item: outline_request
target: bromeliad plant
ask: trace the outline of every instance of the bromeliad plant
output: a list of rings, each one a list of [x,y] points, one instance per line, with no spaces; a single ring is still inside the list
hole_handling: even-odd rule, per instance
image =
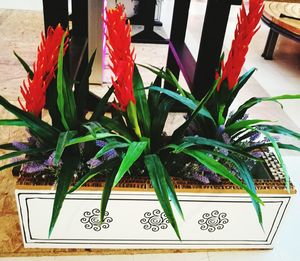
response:
[[[279,100],[300,99],[300,95],[284,95],[273,97],[253,97],[238,107],[237,111],[230,111],[231,106],[239,92],[256,70],[254,67],[240,76],[251,39],[259,28],[259,23],[263,10],[263,0],[250,0],[248,14],[243,2],[239,15],[234,38],[226,63],[224,61],[224,53],[220,59],[220,66],[216,69],[215,81],[209,93],[200,101],[191,94],[182,89],[173,74],[168,69],[164,70],[151,66],[143,66],[175,86],[179,90],[177,94],[168,90],[155,86],[148,88],[153,91],[158,91],[188,107],[192,111],[186,117],[186,121],[173,133],[172,140],[180,140],[181,144],[171,144],[167,146],[175,153],[185,153],[199,160],[199,150],[225,165],[230,167],[239,179],[256,195],[256,192],[251,170],[256,161],[261,157],[264,150],[274,150],[285,174],[287,192],[290,190],[289,177],[279,149],[293,150],[300,152],[300,148],[294,145],[279,142],[277,137],[273,134],[290,136],[299,140],[300,134],[279,125],[274,125],[270,120],[254,119],[248,119],[247,111],[258,103],[270,101],[280,103]],[[262,224],[262,215],[260,206],[258,201],[250,195],[260,223]]]
[[[134,49],[131,48],[130,25],[126,23],[126,18],[122,4],[106,11],[106,17],[108,48],[113,75],[112,80],[113,85],[100,100],[90,117],[85,112],[86,97],[84,84],[88,78],[95,54],[93,55],[81,82],[73,88],[74,82],[70,80],[64,68],[63,57],[68,47],[68,34],[59,25],[54,29],[50,28],[39,47],[37,60],[32,69],[18,56],[17,57],[28,72],[28,80],[20,89],[26,104],[20,100],[21,110],[0,96],[0,104],[17,117],[12,120],[0,120],[1,125],[26,127],[30,135],[28,142],[17,142],[1,145],[1,148],[13,151],[0,157],[0,160],[15,158],[14,162],[1,166],[0,170],[11,167],[19,167],[21,175],[33,176],[37,179],[48,177],[56,181],[56,192],[49,231],[49,237],[53,230],[66,196],[97,176],[106,177],[101,200],[101,221],[104,215],[112,189],[127,175],[137,176],[148,175],[161,206],[179,238],[180,234],[174,214],[173,206],[183,219],[183,214],[170,177],[173,173],[170,163],[176,158],[196,162],[198,167],[193,175],[194,179],[204,181],[203,172],[209,172],[211,180],[220,181],[218,177],[225,178],[251,195],[260,223],[262,223],[260,206],[262,202],[256,193],[250,167],[245,159],[255,162],[260,160],[256,152],[260,148],[274,147],[279,159],[284,168],[278,147],[299,150],[296,146],[278,143],[270,133],[280,133],[300,138],[298,134],[279,126],[262,124],[268,121],[244,119],[247,109],[260,102],[300,98],[300,95],[287,95],[271,98],[253,98],[245,103],[233,114],[228,114],[230,105],[242,87],[253,73],[254,69],[239,77],[250,40],[256,29],[262,10],[262,0],[251,0],[248,15],[243,4],[234,42],[228,60],[224,66],[222,57],[220,67],[217,71],[214,85],[204,98],[199,101],[191,94],[183,90],[171,72],[153,67],[147,67],[158,75],[153,84],[146,90],[135,62]],[[175,102],[180,102],[190,110],[185,122],[175,130],[171,137],[166,137],[164,130],[167,117]],[[176,86],[178,93],[160,87],[162,78]],[[51,118],[51,125],[43,120],[42,113],[46,102]],[[109,106],[109,100],[113,93],[116,99],[113,103],[111,116],[105,114]],[[255,143],[260,137],[265,135],[266,139]]]

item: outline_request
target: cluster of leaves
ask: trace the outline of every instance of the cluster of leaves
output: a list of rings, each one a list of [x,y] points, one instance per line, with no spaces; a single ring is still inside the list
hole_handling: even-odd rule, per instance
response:
[[[113,87],[102,97],[89,119],[86,118],[84,111],[86,100],[83,95],[86,89],[85,83],[90,73],[95,54],[92,57],[86,72],[79,87],[73,90],[73,82],[69,80],[64,68],[63,59],[63,38],[58,59],[57,80],[49,88],[47,96],[47,104],[52,121],[51,125],[27,112],[22,111],[0,96],[0,104],[17,117],[12,120],[1,120],[0,125],[15,126],[20,126],[28,128],[30,133],[39,141],[40,147],[23,150],[18,150],[11,144],[3,144],[1,148],[14,151],[5,155],[1,156],[0,160],[16,157],[25,154],[31,157],[1,167],[1,170],[9,167],[21,165],[29,161],[36,161],[45,160],[44,155],[54,152],[54,166],[61,164],[57,180],[56,192],[49,231],[50,236],[61,210],[65,197],[99,174],[104,167],[112,169],[107,176],[101,199],[101,221],[105,212],[112,189],[116,186],[123,177],[138,165],[142,165],[149,177],[158,199],[170,223],[173,227],[180,240],[180,235],[173,209],[177,210],[183,219],[183,213],[166,166],[166,161],[172,154],[183,155],[198,162],[206,168],[219,175],[246,191],[251,197],[261,223],[262,219],[260,207],[261,199],[257,196],[254,183],[250,172],[243,159],[260,160],[250,153],[257,148],[274,147],[283,167],[284,165],[278,148],[300,150],[295,146],[278,143],[270,133],[278,133],[295,137],[299,139],[300,135],[281,126],[261,124],[268,121],[256,120],[241,120],[247,110],[256,104],[263,101],[277,101],[283,99],[300,99],[300,95],[287,95],[270,98],[253,98],[241,105],[237,111],[229,117],[228,112],[231,104],[239,91],[255,70],[251,70],[241,77],[233,91],[224,93],[216,91],[220,79],[215,80],[214,85],[204,98],[199,101],[191,94],[183,90],[172,73],[155,67],[147,67],[158,76],[151,86],[145,88],[137,67],[135,64],[133,79],[134,93],[136,103],[137,125],[141,128],[138,136],[130,123],[127,113],[112,108],[112,116],[108,118],[105,114],[109,105],[109,99],[113,92]],[[168,114],[176,102],[185,106],[190,112],[185,121],[171,136],[166,138],[163,132]],[[81,161],[85,162],[89,159],[98,159],[111,150],[115,150],[117,155],[113,160],[105,162],[101,165],[86,170],[77,182],[72,186],[73,175]],[[246,148],[241,146],[240,142],[250,137],[253,132],[260,132],[268,138],[268,143]],[[179,92],[174,92],[161,87],[162,78],[175,86]],[[97,140],[105,140],[105,145],[100,149],[94,145]],[[230,142],[226,142],[222,137],[223,132],[230,136]],[[239,173],[238,178],[229,167],[232,164]],[[79,144],[85,144],[82,152],[79,148]],[[224,154],[225,149],[228,153]]]
[[[195,149],[197,150],[205,148],[205,153],[219,162],[221,161],[228,165],[234,166],[235,170],[246,186],[256,195],[255,185],[247,161],[262,161],[256,154],[257,150],[273,149],[285,173],[286,183],[286,187],[289,192],[290,183],[288,174],[279,149],[286,149],[300,152],[300,148],[294,145],[278,142],[273,134],[289,136],[299,140],[300,134],[279,125],[274,125],[270,120],[252,119],[247,119],[247,111],[258,103],[271,101],[280,104],[280,100],[300,99],[300,95],[284,95],[273,97],[253,97],[241,105],[234,113],[230,113],[230,107],[235,99],[239,92],[255,71],[254,68],[250,70],[240,77],[235,87],[230,91],[227,85],[228,83],[226,80],[222,82],[218,92],[216,89],[220,82],[221,77],[217,78],[210,92],[205,96],[203,100],[199,101],[191,94],[182,89],[172,73],[168,69],[164,71],[158,68],[151,66],[144,66],[160,77],[177,87],[178,93],[156,87],[150,87],[150,90],[155,90],[160,92],[188,107],[192,111],[187,116],[184,124],[174,131],[172,138],[174,140],[180,140],[181,144],[167,146],[173,149],[175,153],[180,153],[187,149]],[[257,213],[259,221],[262,225],[262,215],[259,203],[255,198],[250,195]],[[249,142],[253,136],[259,136],[264,138],[257,142]],[[208,166],[205,162],[200,162],[205,166]],[[201,109],[195,107],[200,104]]]

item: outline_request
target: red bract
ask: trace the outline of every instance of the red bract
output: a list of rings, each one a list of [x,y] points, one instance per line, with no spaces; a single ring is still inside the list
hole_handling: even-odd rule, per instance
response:
[[[133,86],[133,82],[134,60],[133,55],[134,51],[131,47],[131,28],[129,23],[126,23],[126,16],[123,5],[118,4],[116,8],[112,9],[106,9],[106,18],[105,22],[107,27],[107,46],[109,51],[109,55],[111,63],[110,67],[114,75],[112,78],[112,82],[115,90],[115,95],[119,103],[120,109],[125,112],[130,100],[135,104],[136,103],[134,95]]]
[[[230,50],[226,64],[221,63],[222,77],[220,83],[217,89],[218,91],[221,83],[227,78],[229,90],[233,89],[237,83],[243,65],[245,61],[245,57],[248,51],[248,47],[250,43],[252,38],[259,28],[258,25],[263,12],[263,0],[250,0],[248,15],[246,9],[244,3],[242,3],[242,7],[240,11],[240,15],[238,17],[238,23],[235,30],[235,37],[232,43],[231,50]]]
[[[23,80],[23,86],[20,86],[20,90],[22,95],[25,100],[25,107],[22,103],[18,97],[18,100],[23,110],[33,113],[37,117],[38,117],[45,105],[46,99],[46,91],[48,86],[54,77],[57,66],[60,45],[65,32],[61,26],[62,25],[58,25],[55,30],[51,27],[48,28],[47,35],[46,39],[43,33],[41,34],[42,40],[38,49],[37,59],[33,66],[34,77],[31,80],[28,74],[27,82]],[[68,46],[68,40],[66,40],[65,45],[65,51]]]

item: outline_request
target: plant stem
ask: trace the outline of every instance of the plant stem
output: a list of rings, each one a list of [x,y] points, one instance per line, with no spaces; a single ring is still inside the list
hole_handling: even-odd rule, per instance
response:
[[[130,101],[127,107],[127,113],[129,121],[132,126],[133,129],[135,133],[138,136],[139,140],[142,136],[140,128],[138,122],[137,116],[136,105],[131,101]]]

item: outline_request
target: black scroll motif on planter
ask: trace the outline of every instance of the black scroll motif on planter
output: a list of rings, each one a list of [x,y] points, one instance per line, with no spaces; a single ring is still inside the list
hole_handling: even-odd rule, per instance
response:
[[[199,220],[198,223],[200,225],[200,229],[202,230],[206,230],[210,232],[214,232],[217,228],[217,230],[221,230],[225,227],[223,226],[229,222],[230,221],[226,218],[228,214],[224,213],[219,213],[219,211],[215,210],[210,213],[212,214],[207,213],[203,214],[202,219]]]
[[[169,221],[168,220],[165,213],[157,209],[156,209],[151,212],[147,212],[144,214],[144,218],[139,221],[143,224],[144,224],[143,228],[146,230],[150,230],[150,229],[154,232],[156,232],[160,230],[161,229],[167,229]]]
[[[106,211],[103,219],[103,221],[100,225],[100,210],[96,208],[91,211],[92,212],[88,211],[84,212],[83,217],[84,215],[84,217],[80,219],[80,222],[84,224],[86,229],[92,229],[95,231],[99,231],[102,229],[107,229],[110,227],[109,222],[110,224],[113,220],[110,216],[109,218],[109,213],[110,212]]]

